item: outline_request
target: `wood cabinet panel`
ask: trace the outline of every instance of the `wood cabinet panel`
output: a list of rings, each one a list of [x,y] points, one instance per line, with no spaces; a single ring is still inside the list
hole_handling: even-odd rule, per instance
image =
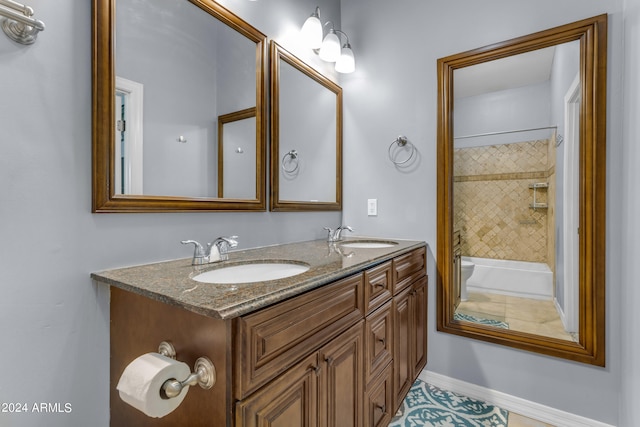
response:
[[[368,383],[383,369],[389,364],[393,358],[393,321],[392,302],[389,298],[384,305],[366,318],[365,345],[365,381]]]
[[[390,362],[371,383],[366,392],[365,397],[364,421],[366,427],[386,427],[391,420],[393,413],[392,402],[393,398],[392,375],[392,365]]]
[[[319,413],[320,419],[320,427],[363,427],[362,403],[363,389],[363,372],[364,322],[361,321],[332,341],[319,352],[319,359],[323,368],[323,372],[321,376]]]
[[[236,382],[235,397],[240,400],[284,371],[309,352],[316,350],[322,345],[364,317],[362,275],[358,274],[238,319],[236,352],[238,366],[243,367],[236,370]]]
[[[394,295],[406,288],[413,282],[420,277],[426,275],[426,248],[423,247],[412,251],[408,253],[395,258],[393,261],[394,285]]]
[[[220,427],[231,426],[232,401],[226,381],[231,371],[231,326],[230,322],[209,318],[126,291],[111,287],[110,320],[110,343],[111,347],[110,370],[110,426],[163,427],[173,427],[181,425],[192,427],[208,427],[212,425],[211,420],[226,420],[215,424]],[[177,355],[177,359],[188,364],[192,369],[197,358],[203,356],[208,357],[216,366],[217,382],[211,389],[205,390],[199,387],[191,387],[187,396],[177,409],[163,418],[151,418],[124,402],[119,396],[116,386],[126,366],[139,356],[151,352],[157,352],[159,344],[163,341],[169,341],[174,345]]]
[[[408,288],[394,298],[393,306],[394,342],[393,377],[394,395],[393,406],[395,410],[398,407],[402,400],[409,390],[413,381],[411,360],[412,346],[411,337],[412,337],[410,301],[411,288]]]
[[[414,378],[418,376],[422,369],[426,366],[427,360],[427,311],[428,295],[427,278],[423,277],[417,281],[412,285],[413,289],[412,297],[411,312],[412,318],[411,323],[413,327],[413,345],[412,354],[413,374]]]
[[[393,282],[392,269],[392,262],[390,261],[382,264],[374,268],[365,271],[364,275],[365,299],[365,312],[368,314],[375,310],[391,298],[392,294],[392,286]]]
[[[236,427],[318,427],[318,375],[319,371],[318,354],[314,353],[281,375],[275,380],[245,400],[236,404]]]

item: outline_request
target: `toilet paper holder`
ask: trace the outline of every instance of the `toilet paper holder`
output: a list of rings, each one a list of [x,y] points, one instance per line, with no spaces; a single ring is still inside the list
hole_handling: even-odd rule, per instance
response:
[[[164,382],[160,392],[162,397],[168,399],[177,397],[185,387],[198,385],[204,389],[208,389],[212,388],[216,381],[216,374],[215,367],[209,358],[203,356],[197,359],[194,366],[194,371],[185,380],[181,381],[174,379],[170,379]],[[164,341],[159,344],[158,353],[164,356],[176,360],[176,352],[174,347],[170,342]]]

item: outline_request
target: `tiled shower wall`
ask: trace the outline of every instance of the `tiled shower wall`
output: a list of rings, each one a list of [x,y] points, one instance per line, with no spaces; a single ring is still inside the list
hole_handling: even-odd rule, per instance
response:
[[[486,258],[547,263],[554,271],[553,231],[555,227],[553,221],[555,193],[555,147],[551,140],[536,140],[527,142],[454,149],[454,228],[461,231],[462,243],[462,255]],[[534,191],[529,184],[547,182],[550,188],[537,190],[537,202],[549,204],[547,209],[531,209]]]

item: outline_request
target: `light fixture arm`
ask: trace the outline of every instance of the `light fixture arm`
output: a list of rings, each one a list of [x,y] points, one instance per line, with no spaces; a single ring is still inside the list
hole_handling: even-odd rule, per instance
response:
[[[344,35],[345,39],[346,37],[346,43],[342,46],[348,46],[350,49],[350,44],[348,36],[346,33],[340,30],[334,30],[334,32]]]

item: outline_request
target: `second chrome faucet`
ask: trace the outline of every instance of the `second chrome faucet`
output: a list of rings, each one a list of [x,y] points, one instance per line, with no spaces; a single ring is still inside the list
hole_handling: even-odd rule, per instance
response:
[[[324,229],[328,231],[328,238],[327,238],[329,242],[336,242],[341,240],[341,234],[343,230],[347,230],[348,231],[353,232],[353,229],[349,226],[344,226],[342,225],[338,227],[335,230],[328,227],[324,227]]]
[[[194,244],[194,253],[192,263],[192,265],[199,265],[224,261],[228,260],[228,249],[237,247],[238,243],[238,236],[231,236],[229,237],[217,237],[214,241],[207,243],[206,248],[204,247],[198,242],[194,240],[185,240],[180,242],[183,244]]]

